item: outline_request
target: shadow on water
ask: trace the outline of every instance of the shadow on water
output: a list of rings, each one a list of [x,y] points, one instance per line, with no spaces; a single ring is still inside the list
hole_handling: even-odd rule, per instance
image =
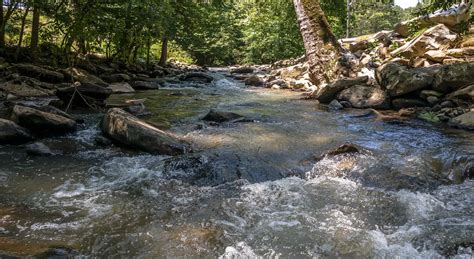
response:
[[[368,118],[355,118],[361,111],[329,112],[308,101],[301,101],[299,93],[248,88],[219,74],[213,74],[218,80],[214,86],[201,88],[168,88],[125,96],[113,96],[108,102],[118,103],[128,98],[146,98],[145,104],[154,115],[146,119],[155,124],[165,126],[193,143],[195,153],[175,157],[155,156],[133,152],[117,147],[101,147],[91,144],[100,132],[97,127],[99,116],[86,116],[87,125],[78,132],[65,137],[63,142],[73,142],[77,145],[64,155],[51,157],[29,157],[24,152],[24,147],[0,147],[0,188],[0,253],[20,256],[65,254],[104,257],[207,256],[242,257],[414,257],[471,256],[474,241],[473,218],[473,180],[463,181],[463,173],[473,160],[474,136],[469,132],[447,129],[415,121],[389,123]],[[250,119],[246,122],[217,124],[200,121],[210,109],[234,112]],[[357,144],[365,152],[316,158],[345,143]]]

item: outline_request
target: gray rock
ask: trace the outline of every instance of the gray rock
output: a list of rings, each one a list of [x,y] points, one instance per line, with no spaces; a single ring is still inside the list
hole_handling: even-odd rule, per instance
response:
[[[134,93],[135,91],[135,90],[129,83],[124,82],[120,83],[113,83],[107,87],[114,93],[120,94],[121,93]]]
[[[346,89],[339,93],[337,100],[342,101],[346,101],[350,103],[352,107],[357,108],[369,108],[390,109],[390,101],[386,93],[381,89],[369,86],[362,86],[358,85]]]
[[[336,100],[331,101],[328,106],[329,109],[332,110],[340,110],[344,109],[344,106],[335,99]]]
[[[3,119],[0,118],[0,144],[23,144],[29,142],[33,140],[33,138],[28,130],[22,127],[11,121]]]
[[[434,79],[433,75],[433,71],[429,70],[425,68],[419,68],[413,69],[407,66],[396,63],[387,63],[377,69],[377,78],[378,82],[382,87],[382,89],[385,89],[390,96],[395,97],[407,94],[418,90],[430,88],[432,86]]]
[[[110,138],[119,143],[126,146],[136,148],[151,153],[167,155],[175,155],[182,154],[190,149],[186,143],[176,136],[172,134],[156,128],[149,124],[118,108],[112,108],[107,113],[102,121],[101,128],[103,133]]]
[[[43,134],[65,133],[70,132],[76,130],[76,122],[68,118],[55,114],[41,111],[33,108],[17,105],[13,109],[12,120],[24,127],[36,133]]]
[[[427,102],[431,105],[435,105],[439,103],[440,103],[440,99],[438,97],[434,96],[428,96],[426,100],[427,100]]]
[[[116,73],[118,74],[114,74],[106,75],[102,76],[103,80],[104,80],[109,83],[116,83],[127,82],[131,80],[131,78],[129,75],[122,73]]]
[[[449,122],[449,125],[454,127],[471,130],[474,130],[474,111],[471,111],[451,119]]]
[[[326,104],[330,102],[334,99],[336,98],[337,94],[343,90],[352,86],[365,84],[369,78],[366,76],[362,77],[338,80],[330,84],[323,86],[316,92],[311,96],[315,98],[321,102]]]
[[[446,93],[460,89],[474,84],[474,63],[462,63],[460,64],[445,65],[438,68],[434,68],[433,74],[435,79],[433,83],[433,89],[440,92]]]

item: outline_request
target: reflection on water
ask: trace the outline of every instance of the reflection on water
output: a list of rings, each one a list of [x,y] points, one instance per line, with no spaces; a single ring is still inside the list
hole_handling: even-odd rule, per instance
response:
[[[472,162],[474,137],[470,132],[440,128],[416,121],[397,124],[352,117],[359,111],[329,112],[321,109],[312,102],[299,100],[299,93],[251,89],[216,74],[219,79],[215,85],[204,88],[171,88],[138,93],[131,96],[113,96],[108,102],[117,104],[127,98],[146,98],[146,106],[154,113],[148,120],[156,124],[164,124],[193,143],[196,153],[179,157],[155,156],[128,151],[117,147],[97,147],[92,142],[98,134],[98,116],[85,116],[87,123],[80,131],[55,141],[75,144],[66,155],[54,157],[27,157],[23,147],[0,147],[0,254],[21,255],[69,254],[98,256],[149,257],[163,256],[262,257],[289,257],[410,258],[415,257],[438,258],[446,256],[469,258],[473,256],[474,234],[474,184],[473,180],[451,182],[453,172]],[[234,112],[249,118],[254,122],[213,125],[199,121],[211,108]],[[315,159],[344,143],[355,143],[368,152]]]

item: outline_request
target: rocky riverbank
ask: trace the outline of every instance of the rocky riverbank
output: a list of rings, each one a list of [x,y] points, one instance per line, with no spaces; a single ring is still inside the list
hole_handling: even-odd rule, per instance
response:
[[[308,99],[314,99],[334,110],[347,108],[389,110],[398,111],[400,117],[418,118],[435,123],[446,123],[452,126],[470,130],[474,130],[474,62],[474,24],[467,33],[461,35],[443,24],[437,24],[409,37],[398,30],[394,31],[384,31],[374,34],[340,41],[346,49],[340,64],[347,67],[339,80],[320,85],[313,85],[308,74],[308,66],[304,58],[279,62],[271,66],[247,67],[238,67],[231,70],[234,78],[244,81],[247,85],[267,87],[275,90],[284,89],[303,91]]]

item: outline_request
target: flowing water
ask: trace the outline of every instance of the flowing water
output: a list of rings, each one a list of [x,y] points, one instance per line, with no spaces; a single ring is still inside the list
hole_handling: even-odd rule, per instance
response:
[[[381,121],[373,117],[360,117],[361,111],[330,112],[310,101],[300,100],[300,93],[249,88],[218,73],[214,72],[217,83],[198,89],[175,84],[165,89],[138,93],[131,96],[113,96],[109,102],[115,103],[127,98],[147,98],[146,105],[155,114],[147,121],[181,135],[193,144],[194,153],[176,157],[157,156],[134,152],[118,147],[101,147],[94,145],[94,138],[101,133],[98,127],[100,115],[80,115],[87,121],[77,133],[46,141],[67,148],[66,155],[50,157],[31,157],[25,154],[24,147],[0,146],[0,254],[23,256],[32,255],[78,255],[98,257],[153,257],[176,256],[237,258],[254,257],[431,258],[472,258],[474,242],[474,181],[458,179],[463,171],[471,170],[474,157],[474,135],[470,132],[450,129],[417,121]],[[236,112],[249,119],[238,123],[209,124],[199,120],[211,109]],[[316,158],[345,143],[352,143],[364,149],[361,153]]]

